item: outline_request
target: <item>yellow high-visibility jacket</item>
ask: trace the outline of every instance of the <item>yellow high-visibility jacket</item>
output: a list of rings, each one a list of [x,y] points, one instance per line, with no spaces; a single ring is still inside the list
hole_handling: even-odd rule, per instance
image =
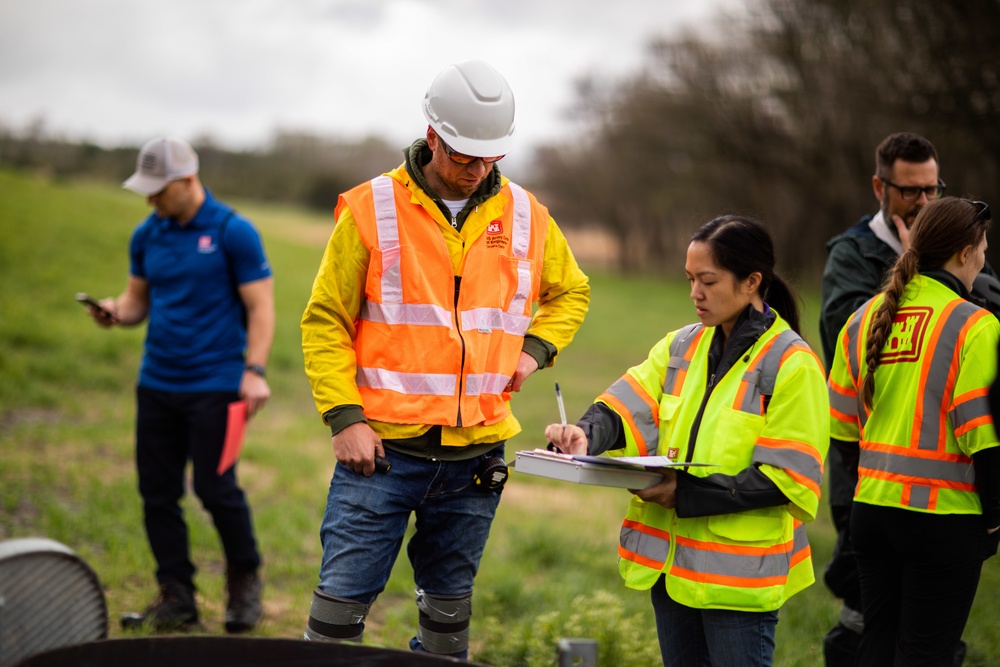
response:
[[[876,372],[872,410],[867,410],[859,396],[867,370],[865,350],[872,316],[884,297],[877,294],[852,315],[840,333],[829,378],[831,436],[839,440],[860,443],[859,482],[855,492],[855,502],[939,514],[982,514],[982,508],[976,486],[972,454],[999,445],[988,403],[988,391],[996,373],[999,324],[994,315],[960,297],[952,289],[932,277],[916,275],[907,286]]]
[[[521,347],[511,348],[511,341],[532,333],[561,350],[570,343],[588,308],[590,287],[559,228],[535,198],[503,177],[501,191],[477,206],[459,231],[453,228],[434,201],[401,166],[345,194],[337,208],[337,222],[323,258],[302,321],[303,349],[307,373],[320,414],[343,405],[361,406],[371,427],[383,439],[405,439],[423,434],[433,423],[442,425],[442,445],[458,446],[506,440],[520,431],[520,425],[507,406],[503,385],[514,370]],[[372,195],[375,182],[392,201],[400,225],[398,242],[379,245]],[[524,249],[512,252],[514,209],[520,207],[529,217]],[[414,375],[436,376],[442,383],[399,385],[393,391],[393,383]],[[454,276],[470,276],[468,294],[456,304]],[[490,341],[510,348],[503,355],[489,356]],[[386,305],[386,291],[395,291],[396,304]],[[419,311],[428,318],[422,326],[414,323]],[[473,366],[463,366],[463,354],[469,354]],[[495,294],[485,289],[492,277]]]
[[[663,573],[670,598],[693,608],[769,612],[814,581],[811,554],[803,523],[814,520],[819,502],[823,463],[829,443],[829,430],[823,416],[828,410],[825,376],[819,358],[779,315],[751,348],[709,389],[709,349],[718,328],[694,324],[669,334],[653,348],[645,362],[631,369],[598,399],[622,417],[626,439],[625,455],[662,455],[674,460],[718,464],[714,467],[690,467],[689,475],[735,474],[755,464],[790,500],[789,504],[720,515],[682,518],[672,509],[633,497],[623,524],[619,548],[619,570],[628,588],[649,589]],[[704,413],[696,434],[691,433],[704,400]]]

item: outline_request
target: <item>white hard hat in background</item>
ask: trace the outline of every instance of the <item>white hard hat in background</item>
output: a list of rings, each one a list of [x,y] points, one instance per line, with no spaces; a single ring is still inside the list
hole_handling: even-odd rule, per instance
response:
[[[492,66],[480,60],[469,60],[449,66],[436,77],[427,90],[423,104],[424,115],[435,132],[455,151],[475,157],[493,157],[507,154],[513,146],[514,124],[514,98],[508,83]]]

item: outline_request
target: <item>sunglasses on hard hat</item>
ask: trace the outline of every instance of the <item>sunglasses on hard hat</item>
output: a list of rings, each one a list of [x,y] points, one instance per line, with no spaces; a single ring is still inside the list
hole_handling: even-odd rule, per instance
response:
[[[452,162],[461,165],[469,165],[477,160],[481,160],[486,164],[492,164],[502,159],[504,155],[492,157],[477,157],[468,155],[454,151],[439,135],[438,138],[446,154]]]

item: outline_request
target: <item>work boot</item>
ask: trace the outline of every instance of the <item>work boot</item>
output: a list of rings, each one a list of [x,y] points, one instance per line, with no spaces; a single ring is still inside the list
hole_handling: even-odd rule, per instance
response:
[[[263,614],[261,600],[262,582],[256,569],[247,569],[231,566],[227,570],[227,591],[228,597],[225,624],[225,628],[228,633],[238,633],[250,630],[259,622]]]
[[[146,627],[156,632],[165,632],[191,629],[199,624],[198,612],[195,601],[193,585],[175,581],[162,584],[158,595],[142,613],[132,612],[124,614],[121,618],[122,630],[134,630]]]

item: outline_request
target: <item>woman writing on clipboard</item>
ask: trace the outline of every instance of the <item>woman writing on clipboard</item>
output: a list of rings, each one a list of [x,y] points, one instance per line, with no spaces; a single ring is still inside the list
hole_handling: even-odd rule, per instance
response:
[[[699,321],[669,333],[653,347],[645,361],[629,370],[595,401],[576,426],[548,425],[544,436],[564,453],[667,457],[676,462],[705,462],[715,466],[664,469],[664,481],[634,493],[621,530],[618,567],[627,587],[650,591],[664,665],[771,665],[778,610],[787,599],[815,581],[803,522],[814,520],[818,506],[823,462],[829,441],[827,388],[821,362],[798,334],[798,308],[790,287],[775,273],[772,239],[759,222],[733,215],[712,220],[696,232],[687,250],[685,269]]]

